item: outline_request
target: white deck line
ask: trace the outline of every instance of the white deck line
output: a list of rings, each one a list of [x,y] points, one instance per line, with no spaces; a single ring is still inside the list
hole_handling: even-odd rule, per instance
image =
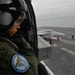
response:
[[[70,50],[63,47],[63,48],[60,49],[64,51],[65,51],[73,55],[75,55],[75,52]]]
[[[75,47],[75,41],[71,41],[62,39],[60,39],[60,41],[66,43],[67,44],[74,45]]]

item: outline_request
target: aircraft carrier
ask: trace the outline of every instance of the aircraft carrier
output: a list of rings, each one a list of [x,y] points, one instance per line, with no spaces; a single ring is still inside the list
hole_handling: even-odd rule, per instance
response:
[[[41,61],[42,64],[45,65],[46,69],[48,73],[48,75],[75,75],[75,28],[71,28],[57,27],[51,27],[49,28],[48,26],[48,29],[51,29],[55,31],[60,32],[66,34],[64,36],[60,36],[59,42],[57,39],[52,40],[52,44],[51,45],[50,43],[50,40],[44,40],[48,42],[46,43],[49,43],[51,46],[52,48],[51,47],[52,51],[51,49],[52,52],[50,53],[51,55],[52,56],[48,58]],[[73,38],[72,36],[73,34]]]

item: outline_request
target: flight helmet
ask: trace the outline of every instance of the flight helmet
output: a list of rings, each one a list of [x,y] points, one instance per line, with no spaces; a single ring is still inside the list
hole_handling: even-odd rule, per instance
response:
[[[22,20],[21,23],[23,21],[26,15],[27,7],[27,6],[24,0],[0,0],[0,30],[5,29],[5,30],[11,28],[13,24],[18,17],[18,16],[22,16]]]

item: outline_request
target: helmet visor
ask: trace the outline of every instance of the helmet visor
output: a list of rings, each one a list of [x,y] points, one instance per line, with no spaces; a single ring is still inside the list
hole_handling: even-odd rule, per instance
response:
[[[23,11],[21,11],[19,16],[23,17],[22,18],[20,22],[20,24],[23,22],[26,16],[26,13]]]

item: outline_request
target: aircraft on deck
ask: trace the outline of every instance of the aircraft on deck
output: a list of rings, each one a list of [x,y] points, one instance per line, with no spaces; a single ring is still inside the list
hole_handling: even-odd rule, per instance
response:
[[[66,34],[59,32],[55,31],[48,28],[47,30],[47,28],[43,28],[39,27],[37,30],[37,33],[38,35],[44,37],[42,38],[46,38],[57,39],[58,35],[61,39],[61,36],[64,36]]]

